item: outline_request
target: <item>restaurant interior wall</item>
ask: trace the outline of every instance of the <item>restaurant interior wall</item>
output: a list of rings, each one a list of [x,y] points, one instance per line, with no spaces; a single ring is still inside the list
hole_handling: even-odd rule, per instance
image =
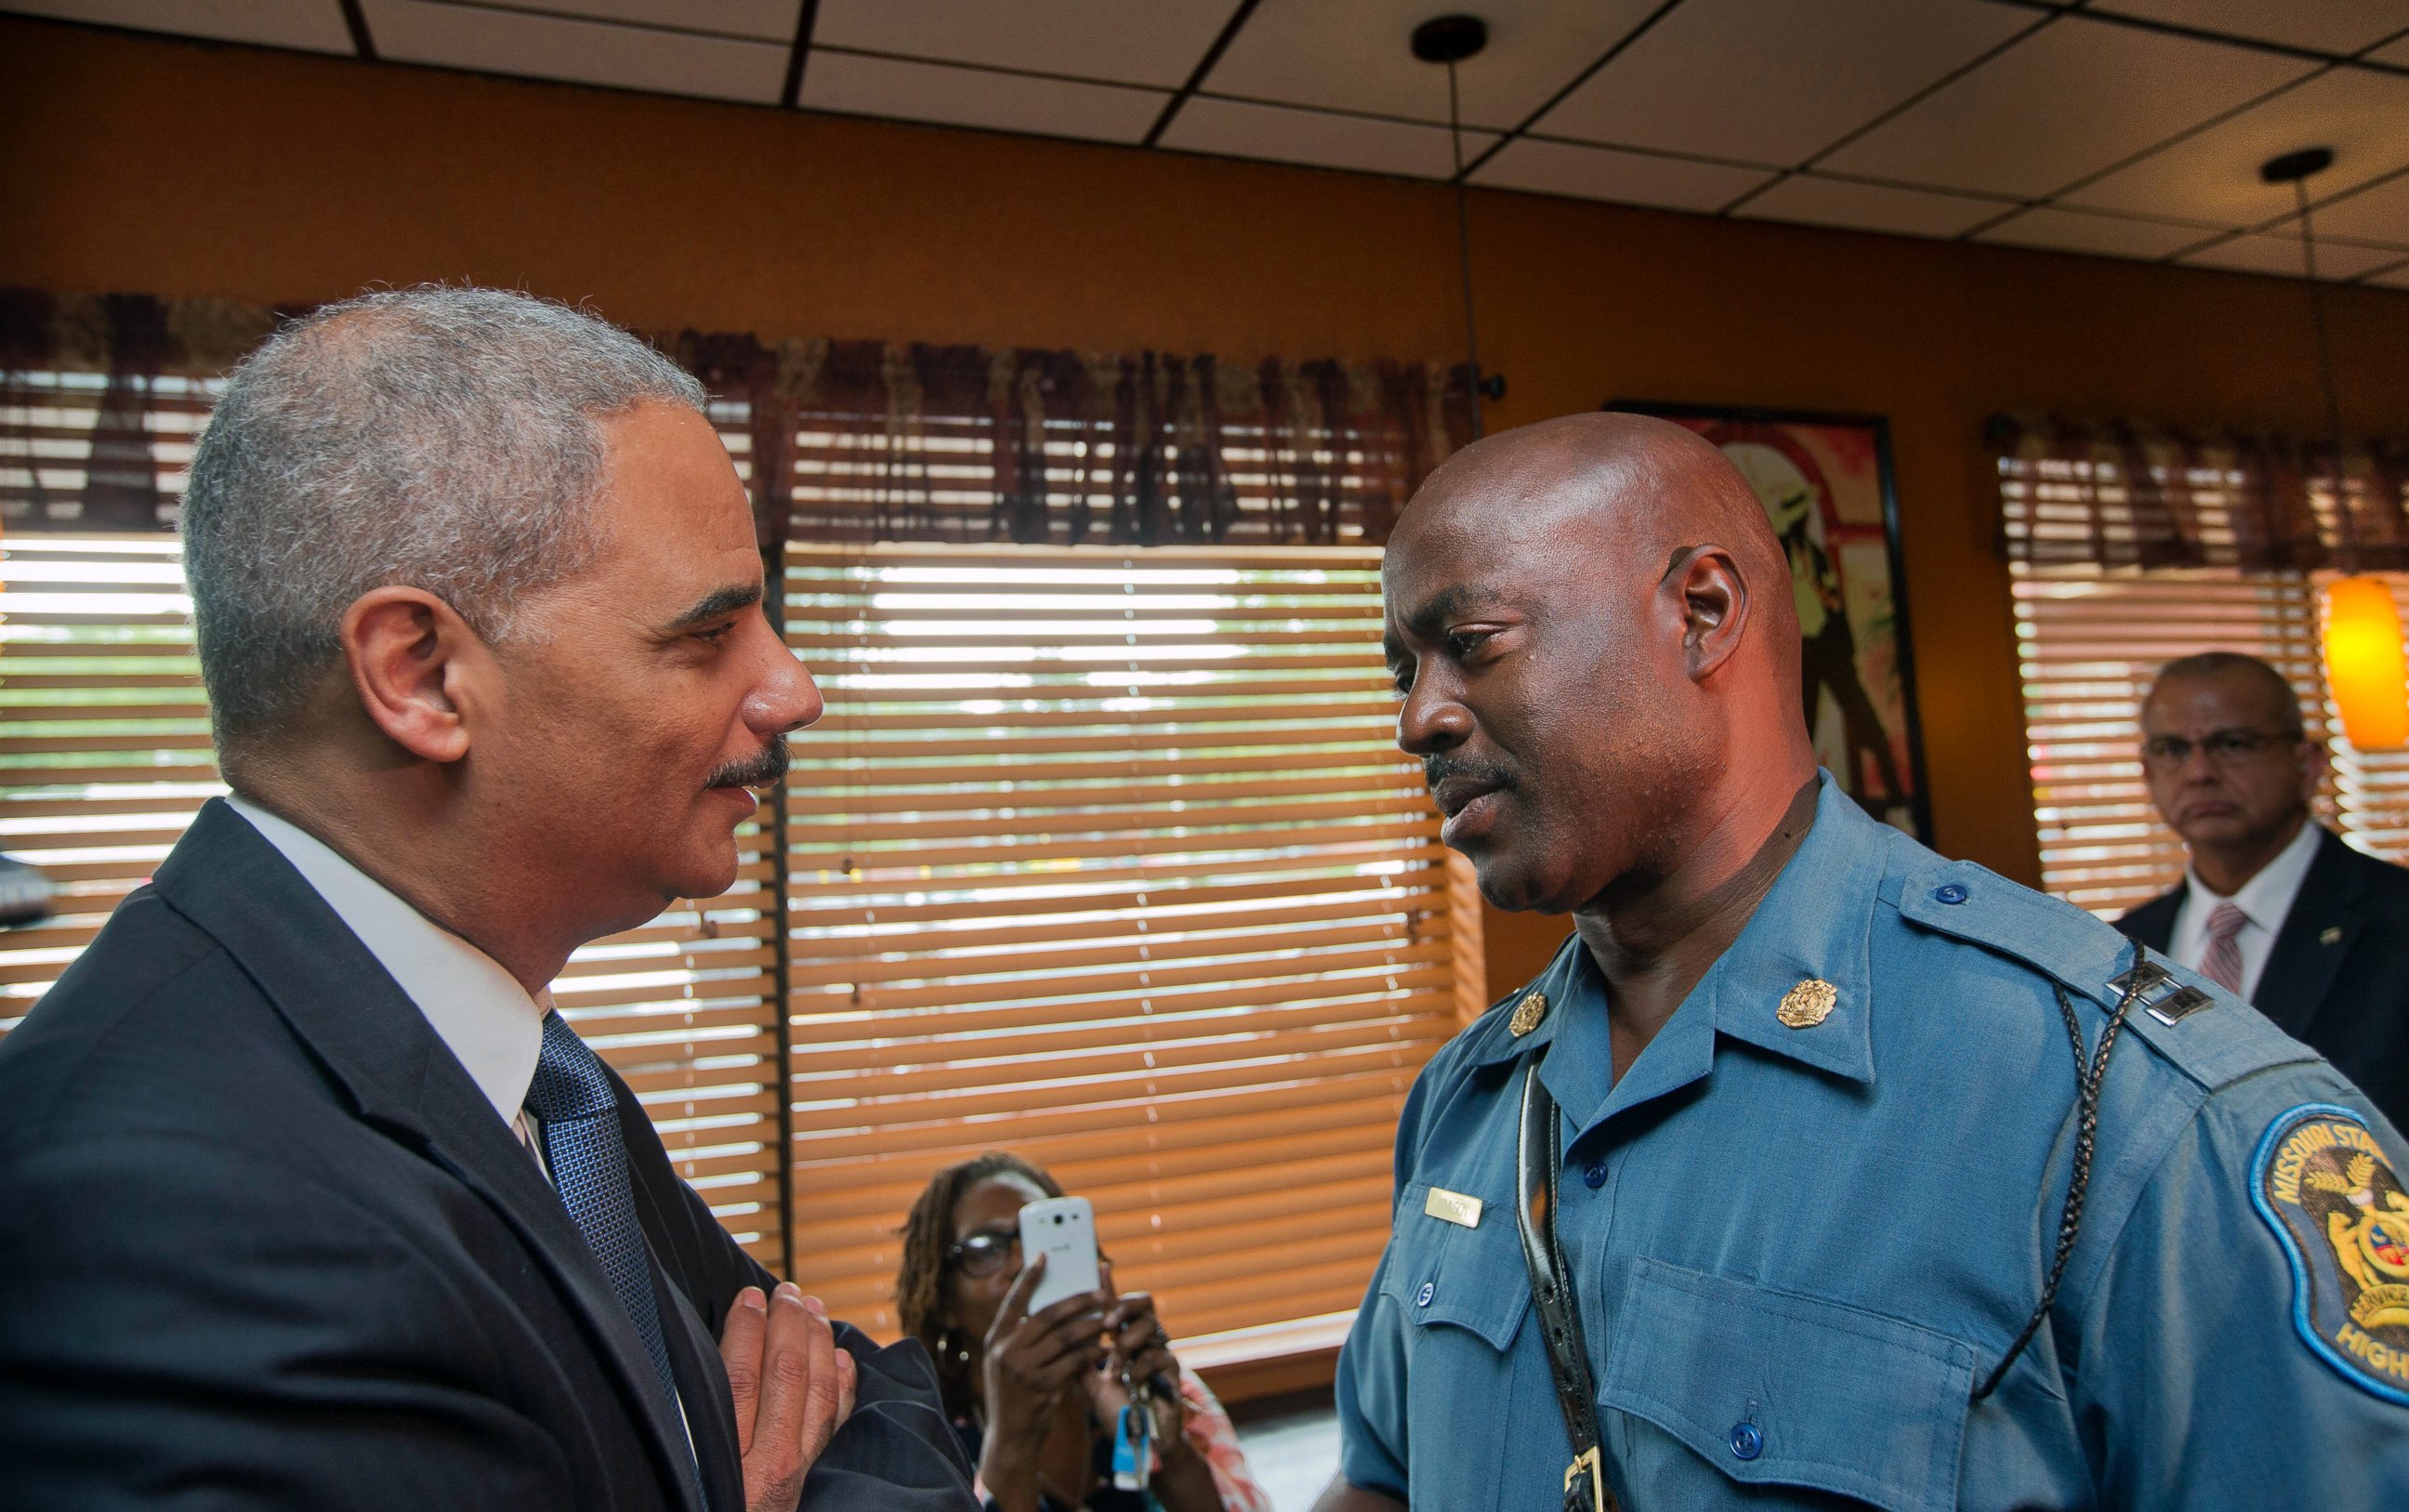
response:
[[[468,279],[580,300],[631,326],[1095,349],[1448,358],[1462,349],[1451,194],[1443,185],[692,101],[0,21],[0,285],[291,302],[339,297],[368,284]],[[1891,422],[1936,838],[1942,850],[2038,881],[2007,571],[1993,549],[1995,483],[1982,440],[1984,416],[2033,409],[2313,430],[2322,425],[2302,285],[2276,279],[1644,210],[1479,190],[1470,204],[1483,363],[1509,380],[1491,429],[1595,406],[1608,396],[1882,413]],[[2409,410],[2409,294],[2330,288],[2336,377],[2354,429],[2390,432]],[[1489,978],[1500,991],[1532,975],[1561,936],[1560,920],[1490,918]]]

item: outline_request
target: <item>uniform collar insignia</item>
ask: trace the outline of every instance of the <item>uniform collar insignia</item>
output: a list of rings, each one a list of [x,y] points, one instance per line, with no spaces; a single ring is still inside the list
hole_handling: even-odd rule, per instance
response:
[[[1710,1070],[1713,1034],[1741,1039],[1791,1059],[1863,1083],[1873,1080],[1868,1014],[1870,999],[1870,933],[1879,887],[1896,831],[1867,815],[1826,774],[1822,783],[1813,826],[1734,945],[1708,974],[1659,1037],[1687,1038],[1691,1022],[1699,1019],[1697,1054],[1643,1057],[1614,1092],[1617,1106],[1658,1094]],[[1504,1064],[1552,1041],[1573,1006],[1585,1001],[1593,974],[1577,938],[1568,939],[1541,975],[1506,998],[1479,1024],[1484,1037],[1469,1058],[1475,1065]],[[1809,978],[1831,984],[1834,1005],[1810,1034],[1784,1027],[1777,1013],[1786,994]],[[1542,993],[1551,1008],[1526,1035],[1512,1035],[1507,1022],[1516,1006],[1531,992]]]

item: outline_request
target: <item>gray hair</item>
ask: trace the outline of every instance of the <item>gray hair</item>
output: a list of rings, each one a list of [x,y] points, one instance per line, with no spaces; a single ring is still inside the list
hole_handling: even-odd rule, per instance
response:
[[[196,449],[183,502],[181,532],[201,669],[221,747],[269,733],[296,714],[322,672],[339,655],[339,625],[351,602],[378,586],[405,583],[439,596],[491,643],[518,634],[518,602],[588,566],[600,544],[589,518],[604,464],[599,421],[650,399],[703,410],[706,391],[667,357],[603,320],[559,304],[499,290],[425,286],[370,294],[323,308],[280,330],[236,369]]]

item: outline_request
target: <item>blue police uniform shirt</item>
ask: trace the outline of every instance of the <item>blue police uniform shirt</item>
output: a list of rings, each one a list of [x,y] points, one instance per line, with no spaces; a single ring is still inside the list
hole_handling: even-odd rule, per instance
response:
[[[1970,1402],[2037,1305],[2053,1254],[2074,1145],[2075,1058],[2051,984],[2062,985],[2095,1048],[2132,950],[2107,924],[1969,863],[1950,863],[1866,815],[1825,777],[1810,831],[1738,940],[1616,1083],[1611,1076],[1604,982],[1576,938],[1532,986],[1550,1005],[1536,1030],[1513,1035],[1508,997],[1445,1047],[1421,1074],[1400,1117],[1392,1234],[1343,1351],[1337,1380],[1344,1476],[1355,1484],[1445,1512],[1559,1507],[1569,1450],[1512,1218],[1520,1075],[1535,1052],[1564,1124],[1558,1218],[1593,1365],[1609,1483],[1631,1512],[1731,1505],[1830,1505],[1835,1497],[1887,1508],[2397,1506],[2409,1489],[2409,1217],[2400,1137],[2339,1073],[2228,993],[2170,1024],[2131,1009],[2103,1083],[2086,1214],[2052,1315],[1990,1397]],[[1776,1007],[1808,979],[1837,989],[1828,1017],[1790,1029]]]

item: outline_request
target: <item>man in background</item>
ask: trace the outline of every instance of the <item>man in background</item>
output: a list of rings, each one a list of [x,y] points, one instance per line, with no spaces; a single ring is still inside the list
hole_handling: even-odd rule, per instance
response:
[[[786,767],[783,737],[818,716],[818,691],[760,612],[765,580],[747,498],[688,375],[625,333],[573,310],[507,293],[428,288],[363,296],[285,328],[237,371],[197,450],[183,511],[201,670],[231,799],[209,802],[171,855],[0,1049],[0,1505],[89,1511],[142,1505],[667,1512],[972,1508],[968,1470],[918,1344],[881,1350],[751,1260],[680,1179],[631,1091],[551,1008],[547,986],[577,946],[733,884],[736,829]]]
[[[2314,821],[2310,806],[2328,767],[2324,746],[2306,738],[2296,694],[2276,670],[2258,657],[2209,651],[2164,666],[2142,706],[2142,767],[2154,804],[2187,846],[2189,864],[2184,884],[2122,917],[2116,928],[2249,1001],[2288,1033],[2319,1050],[2400,1128],[2409,1127],[2409,871],[2362,854]]]

